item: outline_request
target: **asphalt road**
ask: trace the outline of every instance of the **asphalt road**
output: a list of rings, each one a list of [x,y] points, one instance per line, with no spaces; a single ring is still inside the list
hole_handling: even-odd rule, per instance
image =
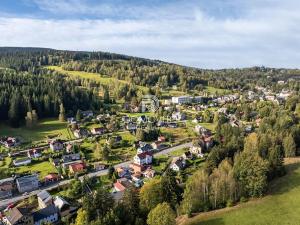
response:
[[[24,196],[25,195],[20,195],[7,199],[1,200],[0,203],[0,209],[6,208],[8,205],[25,199],[31,196],[38,194],[40,191],[45,190],[50,191],[50,190],[58,188],[59,186],[63,186],[71,182],[71,180],[64,180],[50,186],[44,187],[38,190],[33,191]],[[162,155],[166,155],[174,151],[179,150],[183,148],[187,148],[191,146],[193,142],[188,142],[190,143],[186,143],[165,149],[161,151],[153,154],[157,156]],[[89,177],[95,177],[102,176],[108,174],[108,169],[104,169],[106,170],[103,170],[86,174]],[[128,165],[133,161],[127,161],[122,163],[114,165],[115,168],[130,166]],[[78,179],[83,179],[83,176]]]

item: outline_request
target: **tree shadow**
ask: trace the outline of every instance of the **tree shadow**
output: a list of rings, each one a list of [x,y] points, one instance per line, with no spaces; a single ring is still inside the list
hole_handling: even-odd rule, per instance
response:
[[[210,218],[212,219],[204,220],[198,219],[198,220],[194,222],[188,223],[188,225],[225,225],[225,223],[222,218]]]
[[[296,163],[289,164],[285,166],[286,172],[286,174],[284,176],[277,178],[270,182],[269,189],[266,194],[267,195],[280,195],[288,192],[296,188],[299,188],[300,186],[300,173],[299,169],[300,167],[300,163],[298,162],[294,162]]]

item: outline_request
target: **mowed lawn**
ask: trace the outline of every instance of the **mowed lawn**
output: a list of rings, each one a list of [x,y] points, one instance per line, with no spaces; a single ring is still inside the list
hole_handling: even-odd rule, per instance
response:
[[[47,175],[50,173],[56,173],[58,172],[54,165],[49,162],[50,161],[46,161],[44,162],[34,163],[30,165],[26,166],[23,166],[16,169],[16,172],[19,173],[23,173],[27,172],[31,173],[35,172],[39,172],[39,178],[42,179]]]
[[[40,120],[37,126],[33,128],[30,129],[24,126],[19,128],[12,128],[6,124],[0,124],[0,136],[8,136],[19,137],[23,140],[22,141],[26,143],[31,142],[34,144],[46,142],[48,136],[56,136],[59,138],[64,139],[68,139],[73,138],[72,134],[68,134],[67,123],[65,122],[61,122],[56,119],[47,119],[45,120]]]
[[[250,201],[232,208],[228,208],[212,212],[204,213],[200,214],[184,223],[179,223],[182,225],[296,225],[300,224],[300,163],[295,164],[291,164],[287,166],[288,174],[274,181],[271,185],[270,190],[270,194],[261,199]]]
[[[129,84],[130,82],[123,80],[118,80],[118,79],[103,75],[101,75],[97,73],[93,73],[81,71],[68,71],[59,66],[49,66],[45,67],[51,70],[54,70],[67,75],[71,77],[79,77],[83,79],[90,79],[105,85],[110,85],[116,82],[119,83],[125,84]],[[138,88],[143,91],[146,91],[147,89],[146,87],[140,86],[137,85]]]

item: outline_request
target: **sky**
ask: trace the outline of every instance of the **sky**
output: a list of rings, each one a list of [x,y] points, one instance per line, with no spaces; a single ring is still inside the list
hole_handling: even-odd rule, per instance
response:
[[[45,47],[68,50],[105,51],[165,61],[193,67],[214,69],[258,66],[296,68],[300,68],[300,0],[294,0],[139,0],[0,0],[0,46],[35,47]]]

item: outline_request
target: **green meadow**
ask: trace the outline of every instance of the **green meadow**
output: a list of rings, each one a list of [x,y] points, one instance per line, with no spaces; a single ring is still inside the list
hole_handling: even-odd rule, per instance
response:
[[[271,182],[269,193],[265,197],[240,204],[234,207],[214,211],[205,213],[201,213],[193,218],[189,219],[184,222],[178,222],[182,225],[295,225],[300,224],[300,163],[299,162],[285,166],[287,167],[288,174]]]

